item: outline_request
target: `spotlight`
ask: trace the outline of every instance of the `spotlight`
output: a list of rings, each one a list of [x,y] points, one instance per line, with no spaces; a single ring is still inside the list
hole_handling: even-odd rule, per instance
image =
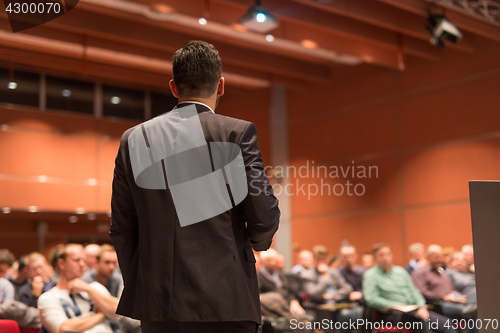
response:
[[[116,105],[120,103],[121,101],[120,97],[116,96],[113,96],[110,100],[112,104],[115,104]]]
[[[247,12],[239,21],[241,25],[251,30],[262,33],[265,33],[276,28],[278,25],[276,18],[265,8],[260,6],[260,0],[256,0],[256,5],[250,8]]]
[[[17,83],[13,81],[9,81],[11,82],[8,82],[8,89],[9,89],[13,90],[17,88]]]
[[[201,19],[200,17],[198,21],[200,25],[205,25],[207,24],[207,20],[206,19],[202,17]]]
[[[462,35],[458,28],[449,21],[444,15],[430,14],[426,26],[427,29],[432,35],[430,42],[432,45],[436,45],[443,48],[446,48],[443,40],[441,39],[444,37],[449,41],[453,43],[458,43],[462,39]]]
[[[62,96],[67,97],[71,96],[71,90],[67,89],[63,89],[62,92]]]
[[[270,34],[266,35],[266,40],[269,42],[273,42],[274,40],[274,36]]]

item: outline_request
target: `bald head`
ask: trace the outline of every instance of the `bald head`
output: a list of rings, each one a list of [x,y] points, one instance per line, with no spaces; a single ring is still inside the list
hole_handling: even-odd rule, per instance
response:
[[[443,252],[441,246],[433,244],[434,245],[430,245],[427,249],[427,258],[430,265],[434,270],[437,270],[443,266],[444,262]]]
[[[278,268],[278,258],[279,254],[276,250],[272,249],[268,249],[270,250],[260,252],[260,257],[262,261],[262,266],[271,271],[277,270]]]

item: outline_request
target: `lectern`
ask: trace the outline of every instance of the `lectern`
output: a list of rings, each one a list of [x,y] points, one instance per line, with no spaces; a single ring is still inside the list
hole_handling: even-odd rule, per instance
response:
[[[483,327],[479,330],[482,332],[498,332],[500,328],[500,181],[469,181],[470,201],[474,254],[476,281],[478,308],[478,319],[482,321]],[[491,321],[489,327],[485,329],[485,324],[489,318]]]

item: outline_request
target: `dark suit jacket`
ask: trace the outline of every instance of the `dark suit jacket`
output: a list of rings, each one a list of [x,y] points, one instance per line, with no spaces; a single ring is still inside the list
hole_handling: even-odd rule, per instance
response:
[[[279,275],[283,284],[281,288],[277,288],[276,284],[272,281],[271,281],[263,274],[259,270],[258,274],[259,292],[262,294],[272,292],[276,292],[282,295],[286,300],[289,304],[293,300],[299,300],[297,296],[298,290],[296,290],[294,283],[284,273],[280,272]]]
[[[263,167],[256,129],[253,123],[212,113],[208,107],[200,104],[184,103],[176,105],[175,110],[195,104],[206,142],[229,142],[238,145],[242,152],[248,184],[248,194],[242,202],[226,212],[201,222],[181,227],[169,188],[161,190],[143,189],[135,184],[128,147],[128,137],[135,127],[128,130],[123,134],[115,163],[112,199],[112,219],[110,235],[116,249],[124,281],[124,289],[116,313],[133,318],[149,321],[207,322],[232,321],[252,321],[261,324],[261,315],[255,262],[252,247],[258,251],[267,250],[278,227],[280,214],[278,203]],[[148,121],[153,122],[166,121],[166,113]],[[193,209],[199,209],[194,202]]]

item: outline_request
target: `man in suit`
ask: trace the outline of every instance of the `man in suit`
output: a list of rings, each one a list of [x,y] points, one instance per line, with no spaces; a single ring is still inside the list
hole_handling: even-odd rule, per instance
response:
[[[172,63],[173,77],[169,84],[173,94],[180,101],[174,109],[128,130],[123,134],[115,163],[112,199],[112,221],[110,234],[116,250],[125,286],[116,313],[140,320],[143,332],[234,332],[255,333],[261,321],[261,315],[255,261],[252,248],[257,251],[267,251],[278,228],[280,213],[277,200],[267,178],[258,144],[256,128],[253,123],[216,114],[214,110],[224,91],[224,79],[221,75],[222,67],[218,52],[211,44],[200,41],[190,41],[175,53]],[[227,168],[229,161],[241,161],[241,173]],[[215,144],[231,146],[230,159]],[[195,181],[213,181],[214,186],[207,188],[205,183],[189,188]],[[235,186],[243,175],[244,188]],[[229,210],[220,210],[229,203]]]

